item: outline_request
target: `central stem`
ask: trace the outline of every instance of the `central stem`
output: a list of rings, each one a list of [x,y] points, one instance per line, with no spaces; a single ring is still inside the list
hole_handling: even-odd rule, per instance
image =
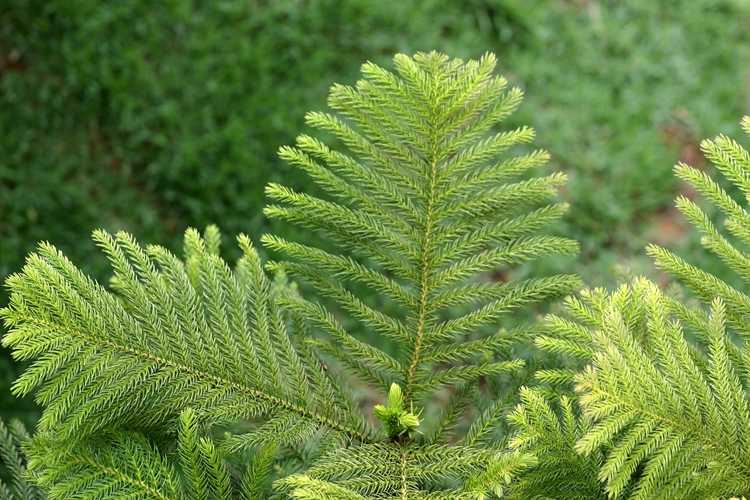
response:
[[[406,376],[404,393],[406,402],[411,405],[415,374],[419,363],[424,336],[426,331],[429,289],[431,272],[431,264],[432,234],[434,227],[434,209],[437,178],[437,157],[433,139],[432,157],[430,167],[423,240],[420,251],[419,276],[419,300],[417,314],[417,324],[415,340],[410,362]]]

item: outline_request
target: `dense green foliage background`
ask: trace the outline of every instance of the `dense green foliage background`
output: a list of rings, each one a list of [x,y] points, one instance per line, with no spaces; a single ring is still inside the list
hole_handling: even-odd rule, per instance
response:
[[[185,227],[218,223],[227,235],[243,231],[258,236],[266,225],[261,213],[264,184],[273,179],[303,189],[305,182],[275,157],[278,146],[291,142],[302,126],[304,111],[324,108],[327,88],[333,81],[352,82],[363,60],[387,64],[393,53],[437,49],[457,57],[477,56],[488,50],[498,54],[504,74],[527,91],[527,100],[512,120],[537,127],[539,144],[553,152],[553,162],[572,176],[565,196],[573,205],[561,232],[581,240],[584,250],[576,269],[591,284],[611,284],[620,272],[646,272],[642,248],[647,240],[682,248],[683,255],[697,247],[670,206],[680,188],[670,170],[678,159],[702,165],[697,139],[721,132],[735,135],[739,116],[750,111],[750,4],[744,0],[634,1],[431,0],[425,2],[309,0],[138,1],[107,3],[90,0],[7,0],[0,11],[0,278],[18,269],[37,240],[49,240],[65,251],[75,262],[103,279],[103,261],[87,236],[93,228],[127,229],[140,239],[174,245]],[[8,395],[15,368],[4,356],[0,357],[0,416],[29,413],[31,404],[19,404]],[[715,272],[696,254],[692,260]]]

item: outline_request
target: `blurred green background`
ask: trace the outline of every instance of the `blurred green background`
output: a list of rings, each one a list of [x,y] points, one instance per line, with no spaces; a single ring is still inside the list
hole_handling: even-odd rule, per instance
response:
[[[106,280],[105,264],[88,238],[93,228],[126,229],[141,239],[176,247],[185,227],[218,223],[228,236],[243,231],[257,236],[267,227],[261,213],[264,186],[269,180],[282,181],[304,190],[306,182],[274,156],[278,146],[290,143],[302,128],[304,111],[324,108],[327,89],[332,82],[353,83],[363,60],[388,64],[393,53],[437,49],[458,57],[475,57],[488,50],[498,54],[502,73],[527,91],[527,100],[510,124],[529,123],[537,128],[540,144],[552,151],[554,167],[566,170],[572,179],[563,195],[573,206],[560,232],[580,239],[584,251],[574,265],[590,285],[610,285],[623,273],[653,273],[641,250],[647,240],[669,245],[715,272],[670,204],[680,188],[670,171],[677,159],[703,166],[698,140],[721,132],[738,136],[739,117],[750,112],[750,2],[746,0],[634,0],[630,1],[558,0],[367,1],[363,0],[184,0],[105,2],[90,0],[4,0],[0,5],[0,278],[16,270],[38,240],[51,240],[87,271]],[[19,415],[33,419],[32,403],[12,400],[8,389],[17,369],[4,352],[0,353],[0,416]]]

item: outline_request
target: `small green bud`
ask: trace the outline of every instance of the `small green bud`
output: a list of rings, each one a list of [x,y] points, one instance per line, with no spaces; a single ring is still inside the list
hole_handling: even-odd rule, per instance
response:
[[[385,420],[388,416],[389,410],[386,406],[378,404],[374,408],[374,413],[377,418],[381,420]]]
[[[387,405],[378,404],[374,408],[374,414],[383,424],[390,439],[397,439],[416,431],[420,424],[420,420],[418,415],[403,409],[404,403],[402,390],[399,385],[394,383],[389,389]]]
[[[399,385],[393,382],[390,387],[388,396],[389,406],[394,409],[399,409],[400,411],[403,407],[403,396],[402,391]]]
[[[407,412],[403,412],[399,417],[399,423],[401,427],[408,430],[412,430],[416,429],[419,425],[420,421],[417,415]]]

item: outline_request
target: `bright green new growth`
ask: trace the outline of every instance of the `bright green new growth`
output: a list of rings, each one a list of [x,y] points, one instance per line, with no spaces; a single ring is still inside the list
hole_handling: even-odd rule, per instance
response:
[[[16,359],[33,361],[13,387],[18,395],[34,391],[38,402],[44,407],[36,440],[45,444],[32,447],[31,464],[36,464],[40,483],[52,498],[68,498],[73,490],[88,498],[107,498],[111,491],[140,491],[140,495],[158,498],[231,498],[222,456],[250,448],[260,455],[267,446],[295,447],[310,440],[343,442],[369,439],[371,430],[307,349],[297,349],[287,333],[284,316],[276,304],[277,295],[293,293],[283,283],[273,284],[265,277],[257,253],[246,236],[237,238],[243,255],[231,270],[218,255],[220,237],[215,228],[209,228],[203,238],[193,230],[186,231],[184,261],[158,246],[140,247],[127,234],[94,233],[113,265],[112,293],[87,278],[50,245],[44,244],[28,260],[22,274],[10,277],[11,303],[1,314],[11,330],[2,341],[12,348]],[[179,458],[192,489],[180,494],[169,465],[144,435],[119,429],[137,429],[153,437],[179,428]],[[197,437],[197,425],[233,424],[241,420],[259,422],[250,432],[229,434],[218,451],[212,441]],[[148,464],[149,481],[138,479],[144,471],[132,468],[134,463]],[[253,492],[255,478],[250,476],[241,487]],[[268,475],[269,463],[256,473]]]
[[[523,404],[513,417],[521,431],[513,444],[533,453],[541,445],[540,462],[555,466],[545,473],[543,466],[529,473],[531,480],[545,483],[557,477],[575,478],[579,485],[593,493],[587,498],[669,499],[674,498],[723,498],[745,494],[750,490],[750,462],[747,458],[747,440],[750,436],[750,415],[746,390],[749,357],[747,347],[734,345],[728,334],[725,308],[722,299],[714,299],[707,314],[695,309],[686,317],[684,308],[648,281],[639,279],[609,295],[600,291],[584,294],[582,300],[570,300],[567,309],[570,319],[554,316],[550,318],[548,335],[539,339],[538,344],[553,352],[573,354],[587,364],[574,376],[575,390],[583,416],[580,425],[576,423],[567,407],[562,418],[564,433],[551,417],[543,399],[522,394]],[[549,453],[549,448],[574,425],[578,428],[558,451]],[[551,372],[542,372],[541,379],[566,380],[566,371],[556,378]],[[596,477],[601,484],[601,492],[596,495]]]
[[[302,169],[327,197],[320,198],[273,184],[267,188],[268,196],[279,204],[266,207],[266,214],[317,232],[332,244],[324,249],[265,235],[262,242],[288,259],[267,266],[311,284],[320,295],[339,306],[335,309],[298,296],[282,300],[286,308],[321,335],[312,343],[320,353],[376,388],[398,387],[400,403],[376,408],[376,415],[385,422],[385,434],[392,439],[408,434],[418,422],[411,414],[441,389],[474,384],[480,377],[491,377],[521,368],[523,360],[508,358],[505,349],[515,340],[504,331],[489,330],[501,316],[528,304],[559,296],[579,286],[576,276],[562,275],[504,283],[485,280],[482,273],[534,260],[545,255],[575,253],[578,245],[569,239],[538,234],[539,230],[560,218],[567,205],[551,201],[565,178],[562,174],[522,179],[549,160],[544,150],[516,156],[506,154],[512,146],[530,142],[534,133],[527,127],[496,133],[492,129],[521,103],[521,90],[507,87],[505,78],[494,76],[495,60],[492,54],[468,63],[434,53],[395,57],[396,74],[367,62],[362,68],[363,78],[353,87],[334,85],[328,103],[338,114],[308,113],[308,124],[337,138],[349,151],[339,151],[308,135],[299,136],[296,147],[283,147],[279,154],[295,167]],[[463,489],[444,489],[437,497],[471,496],[497,482],[481,473],[479,464],[491,459],[499,479],[501,467],[521,469],[529,463],[527,456],[473,451],[497,420],[501,407],[495,404],[491,419],[480,419],[466,437],[470,448],[430,447],[430,454],[445,453],[446,460],[430,464],[430,474],[421,475],[411,462],[423,463],[422,452],[419,447],[381,448],[361,456],[358,450],[336,452],[322,460],[335,474],[311,472],[285,481],[286,486],[312,492],[324,487],[348,487],[347,495],[377,495],[415,498],[446,483],[470,476]],[[461,388],[434,431],[419,429],[436,443],[443,442],[463,413]],[[384,337],[381,343],[395,346],[395,355],[349,333],[338,317],[340,313]],[[364,298],[363,286],[386,307],[376,308]],[[367,460],[368,465],[353,469],[345,464]]]
[[[395,383],[391,385],[388,395],[387,405],[376,405],[373,410],[375,415],[383,424],[389,438],[394,439],[399,439],[413,432],[420,426],[420,418],[412,412],[405,409],[404,404],[403,395],[400,387]]]
[[[16,359],[34,361],[13,386],[14,393],[24,395],[34,391],[44,410],[39,423],[40,432],[53,431],[61,440],[74,441],[111,427],[133,426],[152,429],[170,423],[186,407],[194,408],[204,422],[221,423],[262,416],[275,420],[296,419],[297,440],[320,429],[364,439],[368,433],[351,411],[335,404],[342,398],[291,344],[279,309],[271,298],[276,293],[263,273],[257,253],[247,237],[238,237],[243,256],[232,271],[218,255],[218,232],[210,227],[204,239],[192,229],[186,233],[184,262],[157,245],[143,249],[126,234],[111,235],[97,230],[94,237],[111,261],[114,272],[112,283],[116,296],[87,278],[53,247],[44,243],[28,260],[23,272],[8,279],[12,300],[1,316],[12,329],[3,339],[4,345],[13,348]]]
[[[534,138],[529,127],[496,133],[494,127],[520,104],[522,93],[494,74],[494,56],[466,62],[433,53],[395,57],[396,74],[369,63],[356,87],[333,86],[329,105],[340,114],[309,113],[307,122],[341,141],[349,152],[336,151],[317,139],[302,135],[294,148],[281,148],[281,156],[306,172],[327,197],[319,198],[272,184],[266,191],[276,203],[266,213],[318,232],[329,244],[316,247],[265,235],[262,242],[289,260],[268,263],[279,279],[269,281],[249,237],[237,238],[242,256],[232,268],[219,257],[220,233],[211,226],[203,236],[188,229],[181,259],[160,246],[140,246],[129,234],[97,231],[93,237],[109,259],[114,273],[108,290],[87,277],[50,244],[41,244],[20,273],[8,278],[11,301],[1,314],[10,331],[2,340],[17,359],[31,363],[12,388],[16,395],[33,394],[43,409],[36,436],[26,445],[30,474],[17,456],[3,449],[13,488],[23,488],[29,478],[51,498],[113,498],[205,499],[290,497],[303,498],[480,498],[505,492],[515,475],[537,463],[529,452],[508,450],[493,438],[509,394],[491,404],[470,424],[465,418],[468,401],[480,393],[475,382],[518,370],[524,364],[508,352],[514,336],[496,327],[499,318],[528,304],[559,296],[577,288],[578,278],[567,275],[503,282],[490,281],[488,274],[548,255],[575,253],[577,246],[572,240],[537,233],[562,215],[567,206],[552,201],[565,176],[527,177],[549,159],[544,150],[512,156],[507,150]],[[376,391],[390,390],[387,401],[373,410],[381,425],[373,427],[350,396],[354,391],[340,383],[342,368]],[[439,391],[453,395],[437,422],[424,425],[421,407]],[[370,344],[348,329],[352,319],[388,341]],[[283,281],[286,274],[311,285],[323,301],[318,302]],[[457,430],[463,421],[470,425],[466,434]]]
[[[721,280],[683,260],[666,249],[653,245],[647,250],[659,267],[681,281],[702,300],[709,304],[716,296],[722,299],[726,308],[727,320],[737,334],[745,337],[749,334],[747,316],[750,311],[750,297]],[[750,213],[737,202],[716,182],[703,171],[681,163],[675,167],[675,174],[697,191],[725,217],[723,224],[730,236],[741,245],[750,245]],[[750,282],[750,257],[721,231],[698,205],[685,196],[679,196],[675,202],[678,208],[702,236],[701,242],[705,248],[716,255],[745,282]],[[701,148],[705,155],[746,200],[750,200],[750,154],[739,143],[722,135],[712,140],[702,141]],[[750,136],[750,117],[744,117],[741,128]]]

